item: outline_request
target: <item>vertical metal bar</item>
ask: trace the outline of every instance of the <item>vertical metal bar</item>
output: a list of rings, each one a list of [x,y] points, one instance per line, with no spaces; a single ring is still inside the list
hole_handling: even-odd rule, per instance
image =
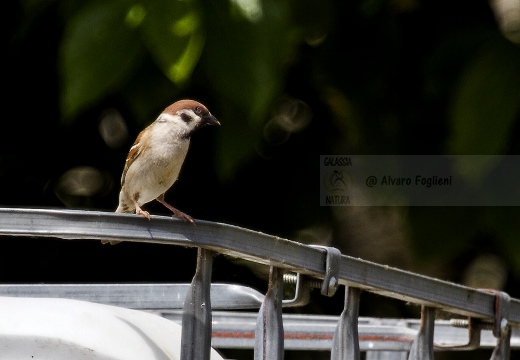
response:
[[[421,311],[421,324],[420,329],[411,347],[408,359],[411,360],[434,360],[434,347],[433,343],[435,323],[435,308],[422,306]]]
[[[210,296],[212,266],[213,260],[213,252],[199,247],[197,257],[197,267],[190,288],[185,298],[182,321],[181,354],[181,360],[210,360],[210,355],[212,328],[212,320]]]
[[[272,267],[270,268],[268,289],[263,303],[261,306],[257,320],[255,339],[254,360],[282,360],[284,352],[284,334],[282,316],[283,280],[283,269]]]
[[[497,344],[494,349],[490,360],[509,360],[510,356],[510,349],[511,329],[508,322],[510,303],[511,298],[507,293],[501,292],[496,292],[495,299],[495,316],[493,330],[493,334],[497,339]]]
[[[358,321],[360,297],[361,290],[358,288],[353,288],[345,286],[345,298],[344,309],[339,319],[333,339],[331,355],[331,359],[346,360],[360,360],[360,353],[358,331]]]

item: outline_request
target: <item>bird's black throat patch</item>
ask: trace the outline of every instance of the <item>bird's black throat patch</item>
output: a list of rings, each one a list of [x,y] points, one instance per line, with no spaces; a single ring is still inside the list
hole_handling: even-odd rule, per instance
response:
[[[193,119],[190,115],[184,112],[183,111],[180,115],[181,119],[186,123],[191,123],[189,122],[193,121]]]

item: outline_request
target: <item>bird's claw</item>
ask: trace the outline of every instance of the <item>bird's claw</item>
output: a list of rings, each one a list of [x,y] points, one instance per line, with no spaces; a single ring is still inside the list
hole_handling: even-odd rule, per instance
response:
[[[148,212],[140,209],[135,212],[137,213],[135,214],[140,215],[144,217],[149,220],[150,220],[150,216],[149,212]]]
[[[186,214],[178,210],[174,213],[173,217],[174,216],[192,224],[195,225],[193,218]]]

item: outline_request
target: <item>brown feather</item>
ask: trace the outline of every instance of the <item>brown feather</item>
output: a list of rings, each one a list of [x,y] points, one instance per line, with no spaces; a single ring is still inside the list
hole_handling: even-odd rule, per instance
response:
[[[125,186],[124,185],[126,174],[129,168],[142,152],[144,148],[141,144],[141,140],[145,140],[143,138],[146,132],[146,128],[145,130],[141,131],[137,137],[128,154],[125,164],[121,179],[121,187]]]

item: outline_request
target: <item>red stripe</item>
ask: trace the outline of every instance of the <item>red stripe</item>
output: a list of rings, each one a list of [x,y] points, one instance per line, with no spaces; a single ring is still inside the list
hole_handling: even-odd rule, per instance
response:
[[[284,339],[289,340],[333,340],[333,335],[329,334],[319,334],[297,333],[284,333]],[[212,331],[212,337],[217,338],[225,338],[248,339],[255,339],[255,332],[223,331]],[[405,342],[405,343],[413,341],[413,338],[408,337],[392,336],[380,336],[374,335],[368,336],[360,336],[359,339],[361,341],[382,341]]]

